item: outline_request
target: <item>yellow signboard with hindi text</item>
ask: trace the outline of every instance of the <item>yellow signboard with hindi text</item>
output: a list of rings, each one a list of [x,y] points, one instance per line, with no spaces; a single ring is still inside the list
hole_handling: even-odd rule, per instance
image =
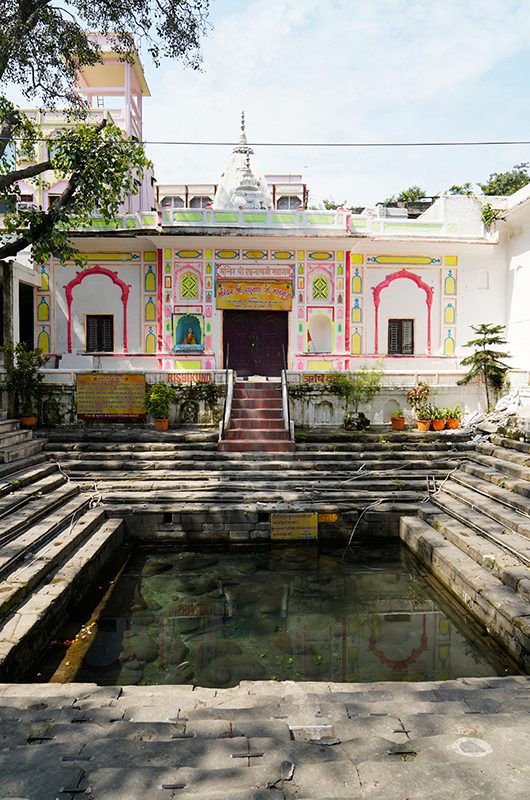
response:
[[[145,404],[146,384],[145,375],[104,374],[95,374],[77,375],[76,383],[77,415],[79,419],[97,419],[113,421],[126,420],[144,420],[146,413]]]
[[[217,282],[216,295],[216,305],[218,309],[255,310],[291,310],[292,304],[292,283],[283,281],[251,281],[223,280]]]
[[[271,540],[318,540],[318,513],[271,513],[270,517],[271,527]]]

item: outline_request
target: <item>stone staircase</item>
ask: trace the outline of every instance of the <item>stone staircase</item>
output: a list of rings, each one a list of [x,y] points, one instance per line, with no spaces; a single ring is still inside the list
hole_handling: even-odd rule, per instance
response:
[[[419,516],[401,518],[401,537],[411,548],[459,598],[464,605],[515,655],[530,669],[530,444],[492,435],[490,441],[477,444],[459,470],[454,472],[427,504],[419,505]]]
[[[312,507],[332,506],[342,509],[359,509],[383,497],[389,498],[380,510],[412,510],[427,493],[428,483],[440,482],[465,459],[473,448],[464,432],[448,437],[441,434],[393,433],[383,429],[379,432],[349,434],[349,441],[335,443],[328,441],[300,442],[295,452],[218,452],[216,444],[206,432],[201,440],[190,441],[188,432],[176,431],[161,435],[145,431],[140,441],[136,435],[126,442],[124,433],[89,431],[76,435],[66,432],[49,432],[45,452],[59,461],[63,470],[81,485],[97,483],[98,491],[111,503],[141,503],[148,494],[153,504],[165,503],[168,509],[200,504],[224,506],[257,503],[265,509],[279,503],[296,505],[299,509],[308,510]]]
[[[289,437],[284,425],[281,387],[279,382],[258,382],[236,381],[234,388],[230,424],[219,444],[219,451],[224,452],[290,452],[296,450],[296,445]]]
[[[109,520],[101,504],[95,507],[93,494],[84,492],[64,474],[56,463],[52,463],[43,453],[44,439],[33,439],[32,431],[20,430],[18,421],[2,419],[0,427],[0,679],[21,674],[62,622],[67,607],[81,592],[79,582],[96,575],[98,567],[117,544],[122,534],[123,523],[118,520]]]
[[[528,737],[530,733],[530,682],[526,676],[468,679],[444,682],[359,684],[344,683],[242,682],[237,688],[220,690],[186,686],[155,686],[97,687],[91,684],[2,686],[0,725],[4,737],[0,760],[0,776],[3,797],[43,800],[50,798],[92,797],[98,800],[170,800],[371,800],[454,798],[461,800],[528,800]]]

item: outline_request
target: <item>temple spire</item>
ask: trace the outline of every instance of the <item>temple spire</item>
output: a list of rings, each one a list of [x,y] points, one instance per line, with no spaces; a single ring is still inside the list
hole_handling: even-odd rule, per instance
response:
[[[245,112],[242,111],[240,121],[240,138],[238,144],[234,147],[230,162],[218,186],[213,204],[213,209],[228,208],[269,208],[272,203],[268,186],[256,162],[253,150],[247,142]]]

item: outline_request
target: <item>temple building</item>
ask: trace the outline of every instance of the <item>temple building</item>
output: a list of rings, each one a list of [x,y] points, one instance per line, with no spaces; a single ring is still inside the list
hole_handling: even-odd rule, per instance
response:
[[[50,363],[63,370],[200,372],[231,368],[239,375],[278,376],[283,369],[306,372],[348,370],[381,362],[386,372],[429,376],[435,373],[455,381],[471,325],[487,322],[507,325],[513,367],[528,369],[527,344],[530,322],[525,298],[530,280],[530,188],[494,201],[505,219],[490,229],[482,222],[480,200],[468,196],[441,196],[411,218],[404,209],[375,208],[326,210],[308,208],[308,190],[302,176],[264,175],[248,141],[242,117],[241,134],[221,177],[212,184],[153,184],[152,176],[147,175],[138,198],[125,200],[121,215],[111,222],[95,217],[91,228],[71,233],[74,245],[86,255],[86,267],[52,260],[35,268],[39,273],[25,300],[25,313],[14,317],[12,334],[54,356]],[[142,97],[150,95],[139,61],[116,63],[110,53],[103,63],[82,73],[82,91],[93,100],[93,115],[109,114],[129,134],[142,137]],[[121,98],[115,110],[104,108],[104,93]],[[51,196],[30,202],[47,203]]]

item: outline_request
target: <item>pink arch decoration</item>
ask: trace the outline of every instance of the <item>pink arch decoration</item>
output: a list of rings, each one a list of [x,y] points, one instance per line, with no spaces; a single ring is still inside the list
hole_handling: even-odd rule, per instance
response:
[[[411,280],[420,288],[425,292],[427,309],[427,354],[431,355],[431,313],[434,290],[417,275],[405,269],[399,271],[386,276],[386,278],[376,286],[372,288],[375,310],[375,354],[379,354],[379,328],[378,330],[380,297],[381,292],[386,288],[394,281],[400,279],[406,279]]]
[[[100,274],[109,277],[113,283],[117,285],[121,288],[123,309],[123,330],[124,352],[128,353],[127,313],[127,306],[131,285],[127,284],[117,277],[117,272],[113,272],[106,268],[100,266],[96,266],[75,274],[77,276],[64,286],[67,303],[68,343],[68,353],[72,353],[72,317],[71,308],[73,300],[73,289],[80,284],[89,275]]]

